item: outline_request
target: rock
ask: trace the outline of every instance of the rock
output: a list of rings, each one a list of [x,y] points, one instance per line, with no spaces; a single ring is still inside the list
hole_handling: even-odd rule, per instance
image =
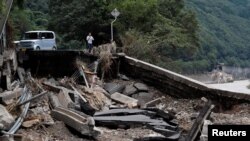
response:
[[[0,141],[15,141],[13,136],[3,135],[4,136],[0,136]]]
[[[127,76],[122,74],[118,74],[118,77],[123,80],[128,81],[130,80]]]
[[[145,105],[145,104],[153,99],[153,95],[151,93],[141,92],[137,94],[134,94],[132,97],[138,100],[138,104],[141,106]]]
[[[135,83],[134,86],[139,90],[137,91],[144,92],[148,92],[148,88],[145,84],[141,83]]]
[[[97,85],[93,88],[94,91],[102,93],[106,95],[107,97],[108,92],[101,87]]]
[[[118,84],[114,83],[107,83],[104,85],[104,89],[111,94],[116,93],[114,92],[119,92],[120,93],[124,90],[125,86],[123,85]]]
[[[33,126],[34,125],[38,124],[40,121],[39,119],[35,119],[27,121],[26,121],[22,123],[22,126],[28,128]]]
[[[207,141],[208,139],[208,125],[211,125],[213,123],[211,121],[207,120],[205,120],[203,126],[202,133],[201,131],[200,141]]]
[[[24,135],[22,140],[25,141],[48,141],[49,140],[48,137],[45,136],[41,134],[37,133],[33,131],[32,131],[28,133],[24,133],[26,134]]]
[[[123,95],[124,94],[128,96],[130,96],[136,93],[137,91],[137,89],[132,85],[127,85],[123,91]]]
[[[8,112],[4,106],[0,104],[0,129],[6,130],[10,128],[10,126],[14,123],[14,119],[12,115]]]
[[[197,118],[199,114],[200,113],[193,113],[192,115],[191,113],[190,119],[193,120]]]
[[[50,78],[49,80],[48,78],[48,82],[50,82],[50,83],[55,85],[59,85],[58,80],[57,82],[54,78]]]

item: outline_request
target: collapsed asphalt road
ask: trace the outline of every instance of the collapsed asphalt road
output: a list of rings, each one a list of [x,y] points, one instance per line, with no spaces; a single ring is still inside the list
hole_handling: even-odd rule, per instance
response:
[[[160,91],[154,87],[146,85],[142,81],[134,79],[122,74],[117,75],[118,77],[114,79],[106,79],[100,80],[96,72],[96,62],[85,63],[78,60],[77,71],[74,67],[71,75],[63,77],[53,77],[51,74],[46,77],[33,78],[30,72],[18,67],[18,78],[11,83],[9,90],[5,91],[0,94],[0,103],[1,117],[0,122],[1,140],[6,141],[13,140],[39,140],[43,141],[56,140],[63,140],[67,141],[74,140],[115,140],[127,141],[134,140],[184,140],[205,139],[207,134],[204,130],[208,124],[250,124],[250,108],[248,103],[235,105],[230,109],[224,109],[219,103],[210,103],[208,99],[204,98],[192,99],[179,99],[169,96],[168,93]]]

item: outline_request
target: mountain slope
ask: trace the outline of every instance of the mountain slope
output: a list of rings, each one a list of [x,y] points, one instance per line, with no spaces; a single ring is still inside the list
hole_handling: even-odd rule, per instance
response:
[[[250,0],[186,0],[187,6],[196,12],[199,21],[200,27],[200,36],[202,48],[197,56],[199,58],[205,58],[209,60],[212,65],[218,62],[223,62],[231,66],[250,66],[250,43],[249,45],[250,38]]]

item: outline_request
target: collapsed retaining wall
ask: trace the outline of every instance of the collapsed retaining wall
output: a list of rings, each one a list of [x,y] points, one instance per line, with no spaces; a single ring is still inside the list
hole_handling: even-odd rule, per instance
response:
[[[208,87],[204,84],[198,81],[192,79],[170,71],[148,63],[142,61],[128,56],[120,56],[121,64],[120,69],[121,73],[123,73],[129,76],[142,81],[159,89],[169,95],[180,98],[197,98],[206,97],[222,104],[225,106],[229,106],[233,104],[245,102],[250,102],[250,95],[245,94],[226,91],[216,89],[212,89]]]
[[[20,63],[19,62],[19,67],[20,65],[26,69],[30,69],[31,73],[35,76],[44,77],[51,76],[56,77],[71,76],[76,70],[76,58],[79,58],[87,64],[92,63],[98,58],[96,57],[91,55],[85,54],[81,51],[62,51],[58,50],[56,51],[36,51],[18,52],[18,59]]]
[[[197,98],[206,97],[220,103],[224,106],[240,103],[246,102],[250,103],[250,95],[239,93],[232,92],[209,88],[206,84],[200,82],[195,80],[159,67],[128,56],[118,55],[118,57],[114,62],[112,66],[112,74],[116,75],[119,67],[120,74],[121,73],[136,79],[143,81],[147,84],[153,86],[158,89],[167,94],[179,98]],[[97,58],[97,57],[77,51],[32,51],[25,53],[23,62],[23,67],[26,69],[31,69],[32,74],[38,76],[45,77],[49,75],[56,77],[71,76],[74,72],[76,70],[75,65],[75,59],[80,57],[82,61],[86,62],[86,64],[93,63]]]

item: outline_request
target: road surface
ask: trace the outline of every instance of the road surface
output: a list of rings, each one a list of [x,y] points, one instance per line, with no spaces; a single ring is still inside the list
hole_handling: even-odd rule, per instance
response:
[[[246,94],[250,94],[250,89],[247,88],[248,85],[250,85],[250,81],[248,80],[242,80],[240,81],[235,81],[231,83],[215,84],[208,84],[207,83],[208,87],[212,88],[219,89],[227,91],[242,93]]]

